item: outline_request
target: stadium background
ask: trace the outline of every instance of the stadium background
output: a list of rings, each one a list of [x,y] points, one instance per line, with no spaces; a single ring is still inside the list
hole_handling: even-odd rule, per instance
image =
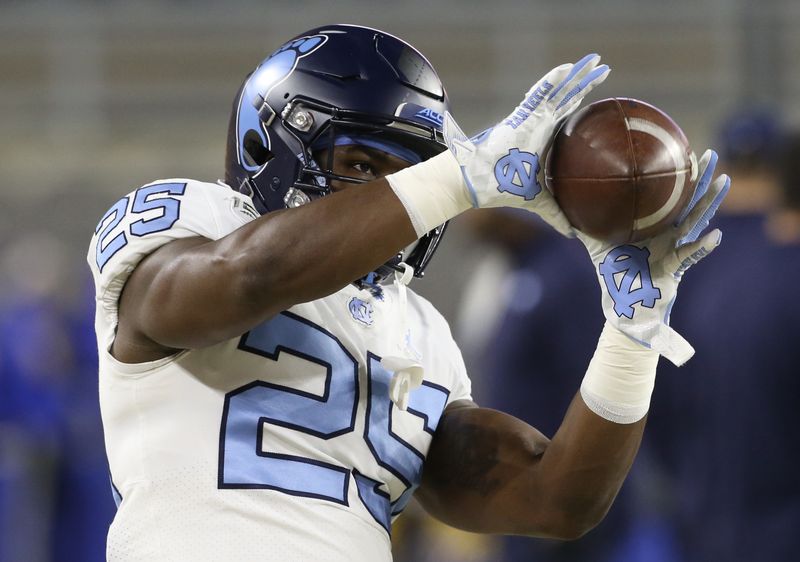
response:
[[[609,80],[592,99],[617,95],[645,99],[666,110],[680,123],[698,152],[713,142],[719,123],[742,108],[764,107],[788,124],[800,120],[800,32],[800,4],[793,0],[624,0],[547,2],[451,0],[437,2],[281,1],[5,1],[0,4],[0,409],[0,560],[98,560],[104,528],[113,510],[105,469],[96,399],[90,281],[85,259],[86,245],[99,217],[122,193],[153,179],[182,176],[211,181],[221,177],[227,121],[233,94],[246,72],[287,38],[319,24],[339,22],[376,26],[408,40],[428,56],[443,78],[457,118],[466,131],[477,131],[508,113],[532,81],[554,65],[596,50],[614,68]],[[458,327],[464,288],[478,262],[487,258],[461,220],[456,220],[425,280],[414,285]],[[438,544],[434,560],[495,560],[494,542],[437,530],[423,540]],[[476,381],[478,389],[492,381]]]

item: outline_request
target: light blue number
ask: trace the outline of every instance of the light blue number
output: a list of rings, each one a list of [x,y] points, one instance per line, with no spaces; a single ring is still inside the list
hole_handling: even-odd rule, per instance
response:
[[[350,469],[303,457],[262,452],[264,423],[284,427],[328,439],[354,431],[358,400],[358,364],[336,337],[322,328],[292,313],[285,312],[243,336],[239,349],[276,361],[282,351],[326,367],[327,373],[324,394],[320,396],[257,380],[226,395],[222,424],[219,487],[224,488],[269,488],[295,495],[315,497],[347,505],[347,493]],[[384,483],[365,476],[352,467],[352,472],[360,499],[376,521],[389,531],[392,516],[400,513],[419,484],[424,455],[391,431],[393,405],[389,397],[388,387],[392,374],[381,365],[379,357],[368,352],[368,395],[364,437],[377,463],[397,476],[408,487],[393,504],[384,489]],[[423,419],[425,432],[434,433],[450,394],[446,389],[427,381],[410,395],[408,412]]]
[[[113,217],[107,225],[99,234],[96,246],[96,262],[99,269],[102,273],[103,268],[110,258],[118,251],[127,244],[127,238],[124,232],[119,233],[106,243],[106,239],[124,218],[129,201],[127,197],[123,197],[106,213],[100,221],[95,231],[96,235],[99,232],[103,225],[113,214]]]
[[[390,532],[391,526],[391,502],[389,494],[381,489],[383,483],[368,477],[360,473],[354,469],[353,474],[356,483],[358,494],[360,499],[374,519],[388,532]]]
[[[393,405],[389,397],[389,384],[393,374],[383,367],[380,358],[368,352],[368,378],[369,398],[365,434],[365,439],[378,464],[395,474],[407,487],[403,494],[390,506],[386,500],[380,497],[374,498],[365,504],[376,503],[380,505],[380,517],[373,513],[377,520],[386,519],[386,512],[396,515],[402,512],[420,481],[424,456],[412,446],[392,431],[391,420]],[[445,388],[426,382],[422,386],[410,394],[408,412],[424,419],[424,429],[433,435],[445,406],[449,393]],[[359,489],[364,494],[369,494],[369,490]]]
[[[138,189],[135,195],[132,207],[132,212],[139,213],[162,208],[162,216],[145,220],[141,219],[130,224],[130,232],[135,236],[141,236],[170,229],[179,218],[180,200],[170,197],[163,197],[153,198],[153,196],[166,194],[173,195],[184,195],[186,183],[168,183],[146,186]]]
[[[157,195],[184,195],[186,183],[165,183],[146,186],[136,190],[131,208],[131,212],[138,214],[157,209],[162,209],[161,215],[147,220],[143,219],[133,222],[130,226],[130,234],[139,237],[156,232],[167,230],[172,227],[179,218],[181,201],[172,197],[153,197]],[[105,241],[126,216],[129,201],[129,197],[123,197],[105,214],[96,228],[95,233],[99,233],[96,248],[96,263],[101,272],[108,261],[121,249],[127,245],[128,241],[126,232],[120,232],[110,240]],[[104,229],[102,225],[113,216]]]
[[[257,381],[234,391],[227,396],[223,418],[222,459],[219,485],[223,488],[267,488],[280,490],[291,494],[321,498],[347,505],[348,470],[333,465],[299,457],[261,452],[263,422],[311,434],[324,440],[353,431],[357,402],[358,364],[337,339],[327,331],[290,313],[282,313],[243,336],[239,345],[240,349],[277,361],[281,353],[293,355],[323,366],[327,371],[323,396],[319,396],[279,385]]]

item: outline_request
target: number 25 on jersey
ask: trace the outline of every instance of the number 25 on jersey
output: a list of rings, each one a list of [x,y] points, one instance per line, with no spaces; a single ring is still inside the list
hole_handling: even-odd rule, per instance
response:
[[[128,236],[142,236],[170,229],[179,218],[181,201],[170,195],[184,195],[186,183],[160,183],[139,188],[134,194],[132,204],[130,204],[130,196],[123,197],[102,217],[95,231],[98,236],[96,247],[96,263],[101,272],[108,261],[120,250],[128,244]],[[147,219],[142,218],[130,223],[128,228],[119,229],[120,224],[129,212],[138,215],[150,211],[160,211],[160,214]]]
[[[381,487],[383,483],[363,475],[356,467],[345,467],[307,457],[262,451],[263,433],[270,424],[326,440],[355,431],[359,400],[358,363],[335,336],[320,326],[290,312],[284,312],[244,335],[238,346],[242,350],[276,362],[281,353],[287,353],[325,367],[327,371],[324,394],[319,396],[295,389],[258,380],[236,389],[226,395],[223,413],[218,484],[220,488],[261,488],[277,490],[288,494],[316,498],[347,505],[349,478],[352,471],[360,499],[371,514],[388,532],[391,517],[401,512],[420,481],[424,455],[391,430],[392,406],[389,396],[389,383],[393,374],[381,366],[379,357],[368,352],[367,375],[367,400],[364,439],[375,462],[395,475],[407,488],[393,503]],[[424,430],[432,435],[444,410],[450,392],[425,380],[422,386],[411,393],[407,412],[423,419]]]

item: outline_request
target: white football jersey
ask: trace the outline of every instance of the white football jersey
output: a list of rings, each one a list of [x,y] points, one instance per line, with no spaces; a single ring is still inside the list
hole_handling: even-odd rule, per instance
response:
[[[396,349],[400,300],[395,286],[385,286],[382,299],[351,285],[325,298],[295,306],[238,337],[206,348],[187,350],[161,360],[140,364],[122,364],[108,353],[116,330],[118,297],[129,275],[144,257],[171,240],[195,235],[217,240],[257,217],[250,200],[225,186],[173,178],[144,186],[120,200],[102,219],[91,242],[88,257],[96,285],[100,399],[106,446],[118,509],[108,535],[107,555],[110,561],[183,560],[375,562],[391,560],[390,527],[420,481],[422,465],[443,410],[451,401],[470,398],[470,385],[460,353],[442,316],[425,300],[409,291],[407,310],[410,346],[420,355],[425,377],[422,386],[411,392],[407,412],[396,407],[389,399],[390,373],[379,360]]]

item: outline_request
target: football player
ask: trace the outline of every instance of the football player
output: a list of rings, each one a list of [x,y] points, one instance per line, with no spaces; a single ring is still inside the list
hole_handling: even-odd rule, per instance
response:
[[[636,312],[621,319],[607,291],[603,303],[609,319],[582,385],[553,440],[515,418],[473,404],[467,371],[446,323],[432,305],[405,287],[413,276],[421,276],[451,218],[471,207],[518,206],[537,213],[564,234],[572,231],[552,198],[537,182],[538,161],[560,122],[609,72],[596,55],[555,68],[535,84],[507,120],[469,140],[450,117],[446,92],[430,63],[410,45],[386,33],[358,26],[332,25],[307,31],[279,48],[250,73],[236,96],[229,126],[225,183],[171,178],[148,184],[120,199],[98,223],[88,254],[97,289],[96,329],[100,356],[100,400],[117,513],[107,538],[109,560],[389,561],[391,524],[414,494],[433,515],[456,527],[481,532],[522,534],[569,539],[582,535],[603,518],[628,471],[640,441],[659,353],[682,361],[688,348],[664,323],[681,273],[718,243],[718,231],[697,240],[727,183],[724,176],[712,184],[713,164],[700,171],[694,209],[668,238],[655,238],[635,275],[661,289],[658,300],[636,303],[636,290],[612,292]],[[585,238],[596,262],[612,250]]]

